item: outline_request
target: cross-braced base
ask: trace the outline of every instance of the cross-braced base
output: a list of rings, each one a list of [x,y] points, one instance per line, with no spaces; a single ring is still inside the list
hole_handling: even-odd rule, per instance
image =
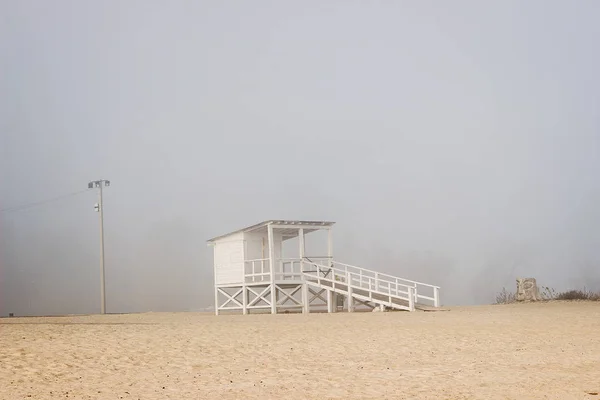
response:
[[[215,289],[216,313],[218,315],[224,312],[237,312],[242,311],[243,314],[254,313],[283,313],[336,312],[344,309],[350,312],[362,310],[368,311],[380,306],[378,304],[365,300],[354,298],[350,302],[348,297],[328,289],[318,288],[303,282],[260,282],[243,285],[219,286]]]
[[[294,311],[299,312],[303,310],[305,302],[303,296],[303,291],[304,283],[300,282],[277,282],[275,283],[265,282],[242,285],[228,286],[217,286],[215,293],[217,315],[224,311],[242,311],[244,315],[252,311],[269,311],[274,314],[283,311],[289,312]]]

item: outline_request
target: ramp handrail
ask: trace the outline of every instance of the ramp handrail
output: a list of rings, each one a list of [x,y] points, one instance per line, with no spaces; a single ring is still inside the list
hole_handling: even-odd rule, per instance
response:
[[[364,272],[369,272],[374,274],[378,274],[381,277],[385,277],[393,279],[397,279],[415,285],[424,286],[432,288],[441,288],[438,286],[424,283],[401,278],[387,274],[378,272],[373,270],[370,270],[365,268],[343,263],[337,261],[333,261],[333,264],[337,264],[345,267],[354,268],[361,270]]]
[[[371,300],[386,304],[391,307],[407,308],[411,311],[414,311],[415,300],[413,287],[395,282],[385,281],[378,282],[376,278],[368,277],[361,278],[359,275],[346,269],[324,266],[316,263],[305,261],[305,264],[314,267],[315,270],[303,271],[303,274],[312,279],[316,279],[316,284],[321,284],[321,281],[329,282],[333,290],[341,290],[349,295],[356,291],[367,292],[366,297]],[[374,299],[372,295],[387,296],[387,301],[380,299]],[[408,303],[408,307],[393,301],[395,299],[399,299]],[[344,287],[340,289],[340,284]]]
[[[305,260],[304,264],[321,267],[326,269],[330,268],[337,271],[338,276],[342,276],[347,273],[353,274],[351,276],[358,280],[360,287],[366,280],[369,284],[374,283],[374,288],[378,293],[380,288],[390,290],[389,287],[411,287],[413,294],[415,303],[422,304],[422,299],[432,303],[434,307],[440,307],[439,293],[440,287],[393,276],[364,268],[351,265],[335,261],[331,261],[326,265],[318,264],[315,262]],[[432,296],[425,295],[422,291],[432,291]]]

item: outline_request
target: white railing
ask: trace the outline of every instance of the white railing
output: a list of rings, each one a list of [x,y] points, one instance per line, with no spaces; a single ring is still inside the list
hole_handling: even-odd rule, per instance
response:
[[[304,261],[309,268],[303,271],[312,275],[316,272],[326,278],[331,279],[333,274],[334,282],[348,282],[353,288],[371,291],[380,294],[386,294],[395,296],[407,300],[407,296],[411,295],[415,304],[423,304],[424,301],[431,302],[433,306],[439,307],[439,287],[419,282],[409,280],[355,266],[334,261],[328,264]]]
[[[371,270],[335,261],[328,257],[305,257],[304,259],[298,258],[285,258],[276,260],[273,277],[276,281],[285,280],[303,280],[306,275],[313,276],[319,276],[320,280],[328,281],[335,285],[336,282],[343,283],[349,283],[351,287],[360,290],[367,290],[374,293],[394,296],[406,300],[410,296],[415,304],[422,304],[429,303],[436,307],[440,306],[439,287],[437,286],[401,278]],[[245,282],[249,283],[271,281],[270,262],[269,258],[245,260]]]
[[[283,259],[277,260],[278,263],[278,267],[275,271],[275,280],[301,280],[303,275],[302,274],[302,259],[289,259]]]
[[[285,280],[302,280],[303,276],[302,271],[304,260],[300,258],[283,258],[275,260],[274,280],[278,281]],[[245,282],[248,283],[271,281],[270,258],[262,258],[264,259],[244,260]],[[310,260],[329,263],[330,257],[310,257]]]
[[[263,259],[246,260],[244,263],[245,279],[245,283],[252,282],[257,282],[270,281],[271,272],[270,271],[270,259],[265,258]]]
[[[352,271],[347,267],[342,268],[336,267],[334,262],[330,266],[326,266],[311,262],[306,262],[308,268],[304,271],[305,277],[319,285],[323,285],[323,282],[327,282],[326,286],[338,291],[345,293],[350,297],[362,298],[364,300],[382,302],[391,307],[398,308],[402,308],[414,311],[415,305],[414,288],[411,286],[389,281],[381,281],[369,276],[364,276]],[[405,301],[407,305],[401,303]]]
[[[425,300],[431,302],[434,307],[440,307],[439,293],[440,287],[424,283],[401,278],[371,270],[334,261],[333,265],[359,274],[359,276],[368,276],[374,278],[378,284],[383,284],[384,289],[388,285],[394,283],[413,287],[414,291],[415,303],[422,304],[421,300]]]

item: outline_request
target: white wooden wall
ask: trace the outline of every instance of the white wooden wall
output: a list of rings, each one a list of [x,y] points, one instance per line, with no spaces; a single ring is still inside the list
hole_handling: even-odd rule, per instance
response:
[[[214,246],[215,284],[235,284],[244,282],[244,240],[243,233],[239,233],[217,240]]]
[[[216,241],[214,247],[214,257],[215,279],[215,284],[240,284],[244,281],[245,265],[244,260],[269,259],[269,245],[267,233],[255,232],[233,234]],[[276,260],[281,259],[282,249],[282,235],[275,230],[274,233],[274,247]],[[270,271],[267,263],[266,265],[265,272]]]

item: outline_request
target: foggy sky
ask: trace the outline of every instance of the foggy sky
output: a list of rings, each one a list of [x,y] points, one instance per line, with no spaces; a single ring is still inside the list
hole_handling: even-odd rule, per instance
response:
[[[200,310],[212,304],[212,255],[206,239],[265,219],[321,219],[337,221],[334,232],[335,257],[341,261],[440,285],[443,304],[489,303],[503,286],[513,288],[516,276],[534,276],[540,284],[562,289],[585,286],[600,289],[600,154],[600,54],[600,4],[596,1],[312,2],[88,1],[0,1],[0,210],[84,190],[90,180],[111,179],[112,185],[104,191],[108,312]],[[99,230],[95,190],[28,209],[0,213],[0,316],[99,312]]]

